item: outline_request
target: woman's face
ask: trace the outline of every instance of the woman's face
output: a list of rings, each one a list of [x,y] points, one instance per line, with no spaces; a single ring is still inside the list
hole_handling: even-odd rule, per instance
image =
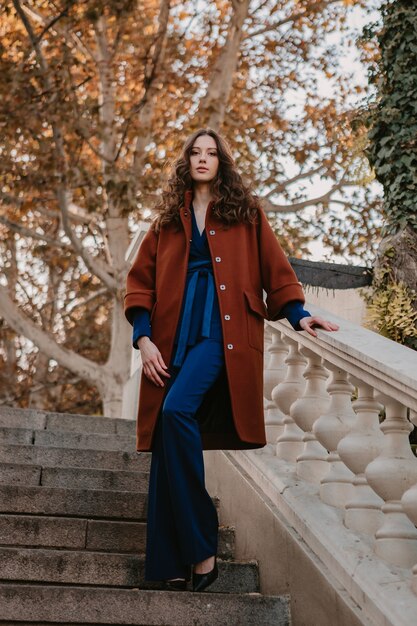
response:
[[[215,142],[214,138],[208,135],[202,135],[197,138],[194,143],[190,153],[190,160],[191,176],[194,181],[199,182],[210,182],[217,174],[219,165],[219,161],[216,142]]]

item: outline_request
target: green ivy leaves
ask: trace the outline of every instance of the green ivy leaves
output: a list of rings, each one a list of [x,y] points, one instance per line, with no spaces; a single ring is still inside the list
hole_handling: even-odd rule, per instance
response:
[[[367,120],[369,129],[368,134],[370,141],[367,151],[367,156],[375,171],[375,175],[384,187],[384,209],[386,216],[386,224],[383,234],[394,233],[408,225],[417,230],[417,28],[417,5],[406,0],[391,0],[382,7],[383,27],[377,34],[370,28],[366,36],[377,38],[381,52],[381,56],[377,66],[378,71],[372,73],[371,80],[378,88],[378,101],[372,108]]]

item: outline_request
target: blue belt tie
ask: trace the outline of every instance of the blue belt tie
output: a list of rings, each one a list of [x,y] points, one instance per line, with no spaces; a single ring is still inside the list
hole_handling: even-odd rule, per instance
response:
[[[208,338],[210,335],[210,329],[214,298],[214,292],[215,288],[213,275],[208,269],[201,269],[194,272],[189,282],[187,290],[181,326],[179,336],[177,349],[173,365],[179,367],[182,365],[185,355],[190,328],[192,311],[197,283],[199,275],[207,274],[207,290],[205,302],[201,336]]]

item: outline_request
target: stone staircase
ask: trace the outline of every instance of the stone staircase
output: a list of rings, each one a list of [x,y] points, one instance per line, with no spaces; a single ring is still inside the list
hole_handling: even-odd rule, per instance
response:
[[[239,562],[234,559],[234,528],[220,525],[218,558],[219,578],[203,593],[150,590],[143,581],[146,523],[147,488],[151,454],[135,451],[135,424],[127,420],[0,407],[0,624],[29,624],[38,626],[49,624],[122,624],[180,626],[289,625],[289,596],[265,596],[259,593],[259,579],[257,561]]]

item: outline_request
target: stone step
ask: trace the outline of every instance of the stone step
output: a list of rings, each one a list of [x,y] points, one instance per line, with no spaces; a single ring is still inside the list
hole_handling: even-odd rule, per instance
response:
[[[73,432],[95,433],[125,435],[135,437],[136,433],[136,421],[117,418],[111,418],[100,416],[81,415],[54,413],[49,413],[46,417],[46,429],[51,430],[63,430]]]
[[[106,434],[135,435],[136,425],[135,421],[119,418],[111,418],[103,416],[72,414],[51,412],[32,409],[19,409],[8,407],[0,406],[0,427],[21,428],[41,430],[45,429],[56,430],[64,430],[88,433],[93,432]]]
[[[0,427],[0,444],[32,444],[34,440],[34,431],[30,429],[13,427]]]
[[[54,430],[34,430],[34,444],[37,445],[70,448],[77,448],[105,450],[124,450],[134,452],[136,449],[136,440],[134,436],[112,434],[90,433],[83,433]]]
[[[30,485],[40,485],[52,487],[62,487],[82,489],[99,489],[148,492],[149,472],[135,472],[120,470],[104,470],[100,469],[67,467],[67,468],[5,463],[0,463],[0,483]]]
[[[32,549],[0,547],[0,582],[39,582],[43,583],[124,587],[147,587],[153,583],[144,580],[144,555],[121,554],[89,551]],[[240,593],[259,592],[258,566],[256,561],[242,563],[218,560],[219,577],[211,587],[211,591],[225,593]]]
[[[42,515],[22,515],[0,514],[0,545],[20,547],[73,549],[109,552],[144,554],[146,546],[146,522],[115,521],[83,518],[57,517]],[[223,559],[233,559],[235,552],[235,532],[233,527],[219,525],[218,538],[218,555]]]
[[[147,495],[143,493],[134,493],[126,491],[75,489],[35,486],[0,485],[0,513],[22,513],[44,515],[52,515],[78,517],[112,518],[146,520],[146,507]]]
[[[47,412],[34,409],[25,409],[9,407],[1,405],[0,408],[0,427],[16,427],[32,429],[43,429],[45,426],[46,416]]]
[[[93,468],[109,469],[131,471],[150,471],[151,453],[147,452],[100,450],[55,447],[12,444],[0,444],[0,460],[5,463],[14,463],[68,467]]]
[[[74,432],[63,430],[32,430],[18,427],[14,428],[2,427],[0,430],[0,444],[30,444],[46,446],[69,448],[109,450],[123,450],[134,452],[136,451],[136,441],[135,436],[127,435],[94,433]]]
[[[233,625],[250,626],[290,626],[289,596],[265,596],[258,594],[225,594],[215,593],[208,590],[203,593],[141,590],[137,589],[119,589],[104,587],[96,588],[92,587],[15,584],[0,584],[1,623],[10,624],[24,622],[40,625],[42,623],[97,625],[109,624],[145,626],[229,626]]]
[[[108,518],[139,520],[146,521],[147,505],[147,494],[138,492],[86,489],[74,489],[54,487],[11,485],[0,485],[0,513],[20,513],[57,516]],[[216,497],[212,497],[213,502],[218,510],[220,500]]]

